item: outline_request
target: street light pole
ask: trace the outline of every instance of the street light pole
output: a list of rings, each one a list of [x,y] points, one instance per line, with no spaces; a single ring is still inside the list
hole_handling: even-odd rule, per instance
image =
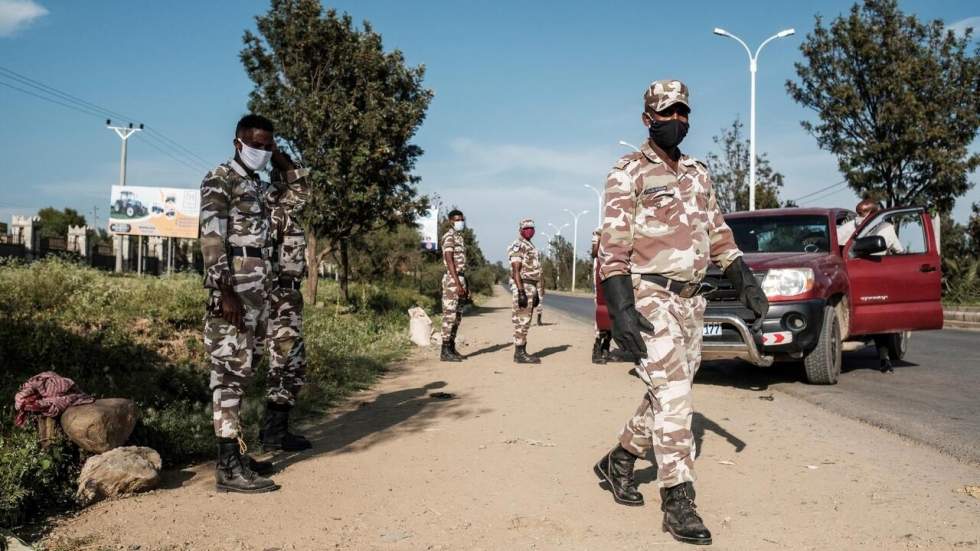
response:
[[[715,28],[713,32],[717,35],[732,38],[742,45],[748,55],[751,79],[750,92],[750,172],[749,195],[749,211],[755,211],[756,173],[756,85],[757,59],[764,46],[774,39],[786,37],[795,34],[795,30],[791,28],[783,30],[763,41],[753,54],[747,44],[738,37],[721,28]]]
[[[107,128],[114,131],[121,138],[121,150],[120,173],[119,186],[126,186],[127,150],[128,139],[135,133],[143,130],[143,123],[136,127],[131,123],[126,127],[112,126],[112,121],[107,118],[106,123]],[[128,238],[119,235],[113,237],[117,244],[116,250],[115,267],[115,271],[120,274],[123,270],[123,249],[124,243],[128,247]],[[140,238],[140,262],[141,260],[142,246],[142,241]],[[137,267],[141,272],[142,265]]]
[[[578,231],[577,230],[579,216],[589,213],[586,209],[578,213],[575,213],[568,209],[562,209],[572,216],[574,221],[573,230],[573,252],[571,262],[572,260],[572,274],[571,291],[574,292],[576,280],[577,238]]]
[[[596,194],[598,202],[598,207],[597,211],[598,223],[597,228],[601,228],[603,221],[604,206],[603,201],[603,193],[593,186],[588,184],[583,185],[589,189],[590,189]]]

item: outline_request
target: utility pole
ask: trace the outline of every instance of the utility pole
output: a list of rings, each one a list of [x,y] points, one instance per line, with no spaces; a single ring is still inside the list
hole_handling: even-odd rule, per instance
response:
[[[600,190],[593,186],[588,184],[584,184],[584,188],[585,187],[592,190],[596,194],[598,202],[597,214],[598,218],[598,223],[597,228],[601,228],[603,224],[604,202],[604,195]]]
[[[571,292],[574,293],[576,281],[577,248],[577,233],[578,220],[580,216],[588,213],[587,209],[577,213],[575,213],[568,209],[562,209],[573,217],[574,222],[573,229],[573,246],[571,263],[572,261],[572,271]]]
[[[131,123],[126,127],[112,126],[112,120],[107,118],[106,123],[107,128],[114,131],[121,138],[121,150],[120,173],[119,186],[126,186],[127,150],[128,139],[135,133],[143,130],[143,124],[139,124],[138,128]],[[123,247],[128,247],[128,237],[121,235],[114,235],[113,240],[117,243],[115,263],[115,271],[120,274],[123,270]],[[142,240],[140,235],[139,243],[140,245],[140,258],[142,251]]]

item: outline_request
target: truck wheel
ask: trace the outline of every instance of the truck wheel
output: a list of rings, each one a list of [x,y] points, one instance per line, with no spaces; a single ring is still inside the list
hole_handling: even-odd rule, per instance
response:
[[[811,384],[836,384],[841,370],[842,354],[840,325],[835,308],[827,305],[824,310],[823,320],[817,345],[804,359],[804,364],[807,380]]]
[[[877,347],[885,347],[888,351],[890,359],[894,361],[903,360],[907,352],[911,335],[911,331],[905,331],[898,333],[894,333],[878,336],[874,339]]]
[[[134,207],[127,207],[126,210],[126,215],[129,217],[133,217],[135,212],[133,208]]]

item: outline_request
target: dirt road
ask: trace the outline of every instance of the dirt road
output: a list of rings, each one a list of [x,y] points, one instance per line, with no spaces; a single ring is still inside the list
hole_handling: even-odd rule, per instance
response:
[[[637,466],[648,505],[634,509],[616,505],[591,472],[592,465],[615,441],[616,434],[643,394],[642,382],[630,375],[628,363],[593,366],[589,361],[591,326],[551,310],[545,327],[532,327],[528,349],[544,358],[541,366],[518,366],[511,362],[509,297],[500,295],[463,320],[461,352],[471,357],[463,364],[438,363],[435,349],[421,353],[327,419],[307,429],[316,442],[314,452],[278,459],[280,492],[252,496],[214,493],[211,465],[171,474],[168,488],[144,495],[97,505],[59,524],[51,538],[81,537],[88,547],[225,550],[320,549],[504,550],[517,549],[688,549],[662,533],[654,468],[644,461]],[[980,549],[980,499],[962,491],[964,487],[980,485],[980,469],[858,421],[842,418],[784,393],[767,394],[714,384],[695,386],[695,430],[699,444],[697,501],[719,549]]]

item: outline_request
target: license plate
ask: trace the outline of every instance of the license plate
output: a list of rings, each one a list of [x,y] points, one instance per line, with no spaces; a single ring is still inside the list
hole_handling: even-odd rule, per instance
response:
[[[703,326],[703,336],[705,337],[720,336],[722,333],[722,327],[720,323],[705,323]]]

